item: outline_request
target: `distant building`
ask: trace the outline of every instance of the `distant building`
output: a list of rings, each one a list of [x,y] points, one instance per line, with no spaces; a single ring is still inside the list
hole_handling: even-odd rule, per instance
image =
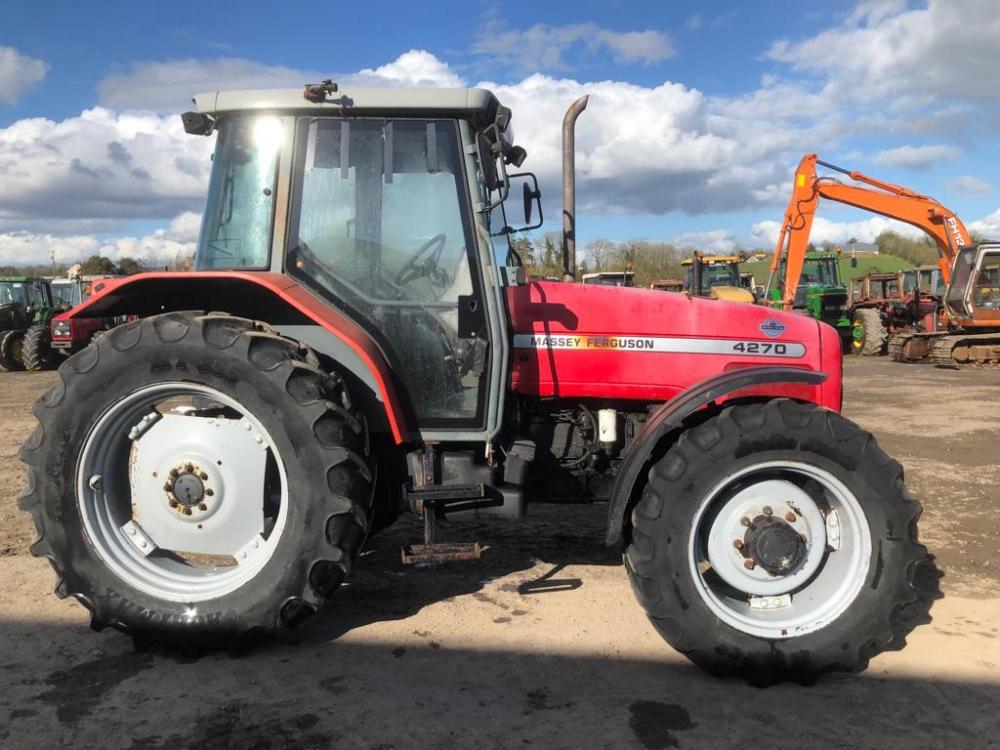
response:
[[[841,246],[842,251],[855,254],[869,254],[878,255],[880,251],[878,246],[874,243],[856,242],[850,242]]]

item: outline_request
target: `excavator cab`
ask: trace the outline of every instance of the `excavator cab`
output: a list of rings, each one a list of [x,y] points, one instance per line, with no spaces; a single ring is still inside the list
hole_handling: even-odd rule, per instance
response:
[[[974,326],[976,321],[989,321],[991,326],[1000,326],[1000,243],[980,243],[957,252],[950,282],[945,293],[945,303],[949,314],[967,326]]]

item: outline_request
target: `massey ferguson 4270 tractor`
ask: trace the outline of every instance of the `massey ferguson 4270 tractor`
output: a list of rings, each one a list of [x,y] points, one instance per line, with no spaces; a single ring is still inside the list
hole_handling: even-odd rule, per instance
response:
[[[574,103],[564,125],[566,282],[528,282],[509,244],[512,182],[529,224],[540,196],[532,174],[509,174],[526,156],[513,142],[510,111],[485,89],[347,89],[325,82],[299,91],[217,92],[196,96],[197,111],[183,116],[188,133],[216,137],[213,171],[194,272],[145,274],[108,282],[68,317],[142,316],[103,335],[60,366],[60,381],[36,406],[39,425],[21,451],[30,479],[20,502],[39,528],[33,553],[48,558],[58,573],[57,594],[75,597],[90,610],[95,629],[111,626],[167,648],[216,648],[299,623],[335,593],[369,535],[407,509],[424,518],[425,539],[404,551],[405,561],[474,559],[479,545],[442,543],[434,536],[442,517],[521,517],[532,502],[577,500],[607,502],[607,543],[620,546],[635,595],[667,642],[710,672],[801,679],[828,670],[857,670],[893,640],[896,610],[916,599],[911,576],[926,550],[915,541],[919,505],[906,494],[901,466],[881,451],[872,436],[841,416],[841,344],[836,330],[805,316],[674,293],[575,283],[573,124],[587,100]]]

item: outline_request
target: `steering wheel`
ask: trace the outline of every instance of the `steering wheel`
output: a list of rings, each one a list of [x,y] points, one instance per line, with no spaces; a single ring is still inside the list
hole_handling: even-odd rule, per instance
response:
[[[437,267],[447,239],[445,234],[441,233],[436,235],[422,245],[407,261],[396,276],[395,281],[396,285],[403,285],[422,277],[431,275]],[[428,256],[424,261],[420,262],[424,255]]]

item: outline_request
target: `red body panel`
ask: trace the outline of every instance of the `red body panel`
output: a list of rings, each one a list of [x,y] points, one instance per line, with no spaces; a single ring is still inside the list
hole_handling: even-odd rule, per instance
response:
[[[829,377],[822,386],[766,386],[752,392],[757,395],[798,397],[839,411],[841,404],[841,358],[839,338],[833,329],[803,315],[779,312],[760,306],[689,297],[685,294],[642,289],[550,282],[536,282],[507,290],[514,343],[511,388],[524,395],[576,398],[607,398],[663,402],[704,379],[733,368],[766,365],[783,365],[827,372]],[[783,357],[767,353],[781,351]]]
[[[377,345],[366,332],[329,305],[319,300],[288,277],[281,274],[261,272],[199,272],[193,273],[149,273],[95,283],[93,295],[81,305],[62,315],[58,319],[86,318],[95,315],[103,315],[115,296],[127,287],[131,290],[160,282],[182,280],[186,285],[223,279],[243,281],[264,287],[348,345],[371,371],[386,411],[388,422],[396,442],[401,443],[408,439],[402,410],[387,363]],[[192,298],[197,298],[192,286]]]

